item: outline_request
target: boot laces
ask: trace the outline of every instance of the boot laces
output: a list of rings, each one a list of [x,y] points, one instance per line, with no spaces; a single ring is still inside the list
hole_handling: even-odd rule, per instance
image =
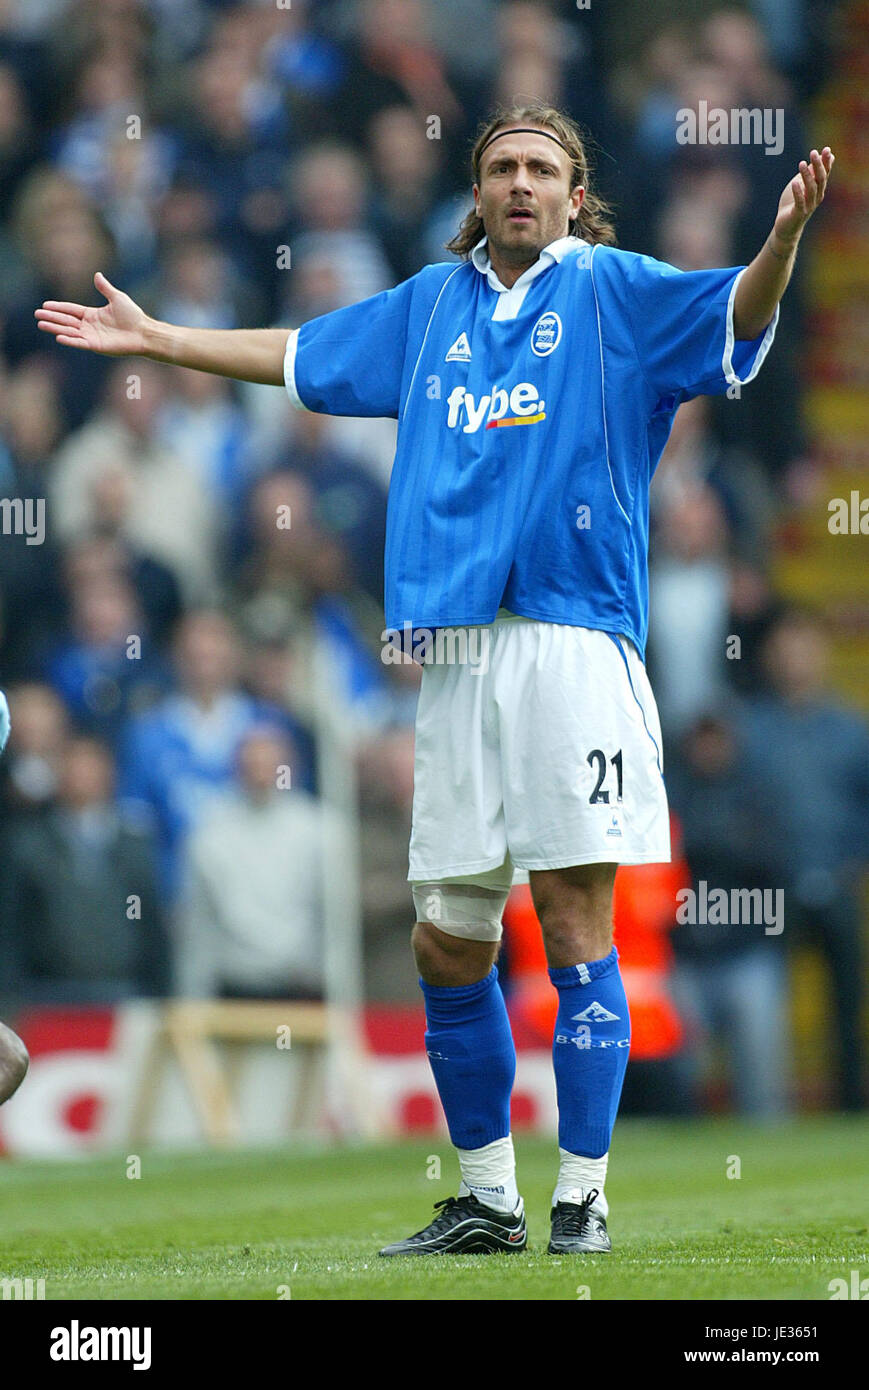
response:
[[[559,1212],[560,1222],[564,1234],[574,1236],[580,1236],[584,1234],[590,1218],[591,1207],[599,1195],[599,1189],[591,1189],[580,1204],[561,1203]]]

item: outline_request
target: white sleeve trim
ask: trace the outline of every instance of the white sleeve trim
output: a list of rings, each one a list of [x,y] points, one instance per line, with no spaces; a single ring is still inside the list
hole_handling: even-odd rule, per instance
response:
[[[725,346],[722,361],[723,373],[729,385],[744,385],[752,381],[759,371],[773,342],[779,318],[780,305],[776,305],[775,312],[756,353],[750,372],[744,377],[738,376],[733,367],[732,356],[735,342],[734,317],[734,307],[736,294],[739,283],[747,266],[736,277],[732,286],[727,306]]]
[[[284,357],[283,372],[286,389],[291,402],[296,409],[307,409],[299,396],[295,379],[295,362],[299,330],[295,329],[290,331],[288,338]]]

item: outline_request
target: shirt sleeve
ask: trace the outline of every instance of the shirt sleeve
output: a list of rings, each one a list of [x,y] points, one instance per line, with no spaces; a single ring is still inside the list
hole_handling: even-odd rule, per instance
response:
[[[647,256],[630,256],[624,269],[626,310],[640,368],[657,396],[679,391],[684,397],[725,392],[730,385],[749,383],[757,374],[774,339],[779,316],[779,307],[764,332],[754,340],[736,340],[733,319],[736,289],[746,266],[685,272]]]
[[[341,416],[398,418],[415,276],[396,287],[354,304],[308,321],[289,335],[284,362],[284,381],[293,405],[316,412]]]

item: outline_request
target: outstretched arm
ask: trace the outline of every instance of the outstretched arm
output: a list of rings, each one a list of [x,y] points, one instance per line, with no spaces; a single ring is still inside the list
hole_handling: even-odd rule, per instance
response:
[[[823,199],[829,174],[835,158],[828,146],[822,152],[812,149],[810,166],[805,160],[800,162],[799,174],[791,180],[782,193],[773,229],[760,253],[745,270],[739,282],[734,303],[734,329],[736,338],[752,340],[758,337],[769,324],[790,280],[801,235],[809,218]]]
[[[104,306],[97,308],[61,301],[46,301],[35,313],[39,328],[53,335],[60,344],[113,356],[135,355],[245,381],[276,385],[283,385],[283,360],[290,329],[256,329],[218,330],[187,328],[153,320],[127,295],[111,284],[101,272],[94,276],[95,287],[108,300]]]

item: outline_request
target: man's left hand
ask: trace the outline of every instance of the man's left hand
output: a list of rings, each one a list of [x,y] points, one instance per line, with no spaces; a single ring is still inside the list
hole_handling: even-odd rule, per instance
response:
[[[800,162],[798,175],[789,182],[781,196],[773,230],[778,241],[786,245],[794,245],[799,238],[809,218],[824,198],[828,180],[835,158],[829,147],[824,147],[823,151],[811,150],[810,163],[804,160]]]

